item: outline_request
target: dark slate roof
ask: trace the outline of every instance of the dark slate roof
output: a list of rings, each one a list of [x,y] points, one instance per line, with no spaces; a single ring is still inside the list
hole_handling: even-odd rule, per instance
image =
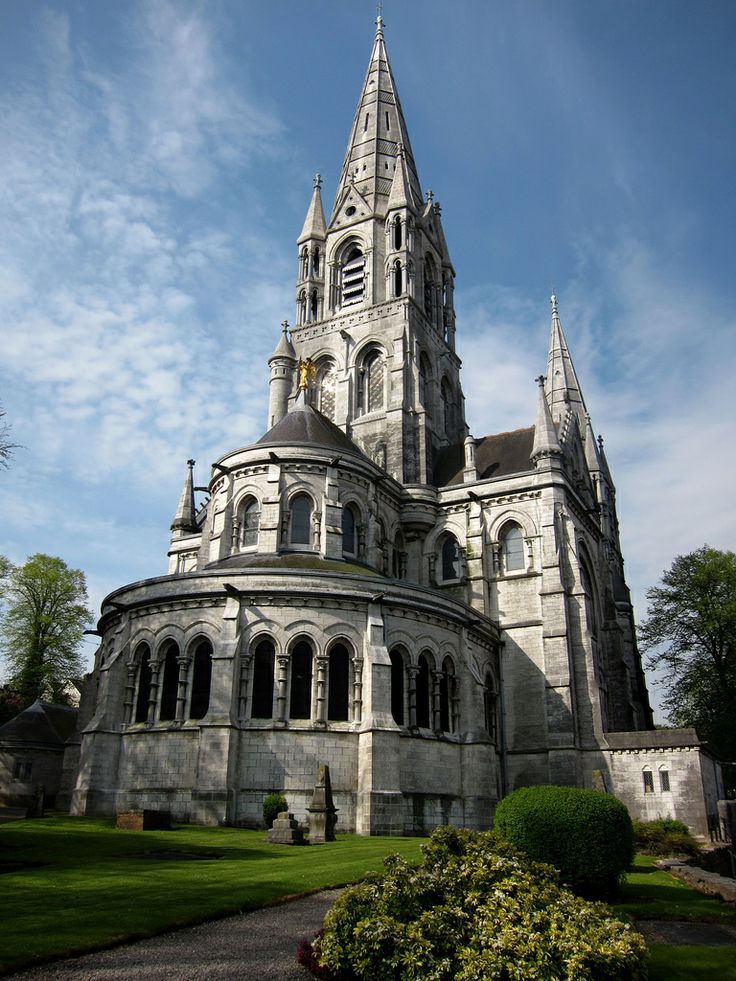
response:
[[[348,451],[354,454],[364,455],[357,445],[337,426],[309,404],[303,403],[292,408],[276,425],[257,441],[257,445],[321,446],[333,450]]]
[[[374,577],[381,577],[377,571],[361,564],[334,559],[324,559],[312,553],[292,552],[274,554],[239,553],[207,565],[208,570],[215,569],[221,571],[248,569],[275,569],[343,573],[363,575]]]
[[[482,437],[476,440],[476,465],[479,479],[508,476],[513,474],[527,472],[532,469],[531,459],[534,437],[534,426],[528,428]],[[464,455],[464,444],[458,443],[445,449],[439,454],[434,467],[434,486],[447,486],[463,483]]]
[[[65,706],[47,703],[38,700],[0,728],[0,742],[29,743],[56,746],[62,746],[75,731],[79,709]]]
[[[620,732],[605,732],[605,739],[611,749],[618,750],[653,749],[703,745],[695,730],[691,728],[681,729],[662,729]]]

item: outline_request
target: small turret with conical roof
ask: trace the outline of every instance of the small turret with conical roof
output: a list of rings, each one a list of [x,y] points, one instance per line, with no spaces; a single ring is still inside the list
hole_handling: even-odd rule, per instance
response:
[[[314,189],[303,227],[297,242],[299,250],[299,265],[296,290],[297,308],[297,324],[311,323],[322,319],[324,312],[324,281],[326,225],[321,197],[321,177],[318,172],[314,178]]]
[[[538,404],[531,458],[537,468],[544,466],[552,466],[552,461],[556,459],[559,468],[562,451],[545,393],[545,377],[541,375],[537,378],[538,386]]]
[[[196,510],[194,496],[193,469],[196,462],[191,458],[187,463],[188,468],[177,510],[171,525],[172,538],[180,538],[198,531],[196,520]]]
[[[289,328],[289,323],[285,320],[282,324],[282,333],[278,343],[273,353],[269,359],[270,379],[269,384],[269,406],[268,425],[270,429],[284,417],[288,409],[288,402],[294,383],[294,374],[298,360],[288,332]]]

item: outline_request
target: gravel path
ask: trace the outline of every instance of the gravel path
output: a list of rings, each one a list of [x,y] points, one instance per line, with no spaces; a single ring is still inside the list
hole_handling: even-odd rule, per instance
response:
[[[243,981],[313,981],[313,975],[296,963],[295,954],[301,937],[312,937],[322,925],[323,917],[342,890],[331,890],[255,911],[179,930],[132,944],[67,960],[56,962],[7,976],[13,979],[63,979],[72,981],[137,981],[141,979],[175,979],[179,981],[234,979]]]

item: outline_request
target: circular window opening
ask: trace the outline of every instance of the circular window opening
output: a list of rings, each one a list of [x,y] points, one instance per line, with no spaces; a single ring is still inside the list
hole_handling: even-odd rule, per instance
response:
[[[352,206],[347,207],[345,212],[347,216],[351,217],[352,216],[356,213],[356,207],[351,205]]]

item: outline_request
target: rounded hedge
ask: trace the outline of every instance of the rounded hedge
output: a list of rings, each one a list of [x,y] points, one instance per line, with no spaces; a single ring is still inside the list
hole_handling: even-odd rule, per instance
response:
[[[513,979],[612,981],[642,981],[647,975],[647,950],[642,936],[615,918],[608,907],[581,899],[558,885],[556,870],[532,861],[494,834],[442,827],[422,846],[423,862],[416,867],[395,854],[384,860],[385,871],[345,891],[327,914],[323,930],[308,950],[301,950],[300,961],[319,977],[349,981],[369,978],[373,981],[509,981]]]
[[[625,806],[614,797],[598,791],[558,786],[535,786],[516,790],[500,802],[495,813],[494,830],[534,860],[551,864],[560,871],[562,882],[581,895],[592,898],[608,897],[615,893],[633,858],[634,844],[632,821]]]
[[[288,810],[288,806],[285,796],[280,792],[275,792],[267,795],[263,802],[263,820],[267,828],[272,828],[274,820],[278,817],[278,814]]]

